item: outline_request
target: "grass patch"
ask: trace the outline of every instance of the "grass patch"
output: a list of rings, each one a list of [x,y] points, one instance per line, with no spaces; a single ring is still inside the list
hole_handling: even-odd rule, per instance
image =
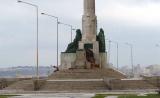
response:
[[[0,98],[7,98],[15,96],[18,96],[16,95],[0,95]]]
[[[108,95],[102,94],[96,94],[95,97],[92,98],[104,98]]]
[[[102,94],[98,94],[94,97],[92,98],[104,98],[108,96],[118,96],[118,98],[160,98],[160,95],[156,94],[149,94],[148,96],[144,96],[130,95],[114,95]]]
[[[160,95],[156,94],[150,94],[146,96],[142,96],[130,95],[125,96],[125,95],[117,97],[120,98],[160,98]]]

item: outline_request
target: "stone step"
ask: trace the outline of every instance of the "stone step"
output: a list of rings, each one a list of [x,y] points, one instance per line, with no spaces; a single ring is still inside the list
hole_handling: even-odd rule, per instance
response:
[[[22,90],[29,91],[33,91],[34,87],[33,82],[32,80],[24,80],[16,82],[9,86],[10,87],[5,88],[5,90]]]
[[[49,77],[45,85],[41,87],[41,89],[39,90],[46,91],[67,91],[84,90],[108,90],[108,88],[105,82],[104,83],[104,78],[119,78],[117,79],[125,78],[125,75],[115,70],[111,69],[69,69],[71,70],[67,70],[59,71],[55,73],[50,76]]]
[[[39,90],[44,91],[65,91],[80,90],[107,90],[107,88],[104,82],[102,81],[47,81],[45,85]]]
[[[121,73],[112,69],[73,69],[69,70],[59,71],[55,73],[50,76],[49,75],[49,79],[96,79],[109,77],[121,79],[121,78],[125,78],[125,75],[121,74]]]
[[[74,82],[72,81],[79,82],[77,81],[81,82],[79,81],[83,82],[96,81],[103,81],[103,79],[70,79],[62,80],[64,79],[60,79],[58,80],[47,80],[45,81],[52,82]]]
[[[112,89],[117,89],[124,90],[133,89],[131,90],[136,89],[156,89],[156,87],[155,86],[148,83],[144,80],[113,80],[111,81]]]
[[[49,76],[47,81],[41,86],[40,90],[43,91],[65,91],[82,90],[104,90],[109,89],[104,81],[105,78],[113,78],[120,79],[125,78],[125,75],[124,75],[119,72],[112,69],[72,69],[70,70],[59,71],[54,73],[50,76]],[[33,91],[34,86],[33,85],[33,80],[22,80],[24,81],[19,81],[13,84],[6,88],[6,90],[12,90],[12,89],[16,90]]]

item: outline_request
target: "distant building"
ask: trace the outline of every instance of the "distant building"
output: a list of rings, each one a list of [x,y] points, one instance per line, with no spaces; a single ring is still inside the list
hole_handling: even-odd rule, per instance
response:
[[[151,65],[145,68],[143,73],[145,74],[143,75],[156,76],[160,76],[160,65]]]

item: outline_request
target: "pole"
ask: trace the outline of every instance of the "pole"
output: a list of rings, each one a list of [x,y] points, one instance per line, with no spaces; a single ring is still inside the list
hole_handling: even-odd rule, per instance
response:
[[[132,73],[134,76],[134,71],[133,58],[133,46],[131,44],[131,59],[132,69]]]
[[[57,70],[59,70],[58,66],[59,64],[58,65],[59,58],[59,54],[58,56],[59,50],[59,44],[58,46],[59,42],[59,29],[58,31],[59,27],[59,20],[57,16]]]
[[[111,41],[110,39],[110,44],[111,42],[115,44],[116,44],[117,52],[117,71],[119,68],[119,46],[118,42],[114,41]]]
[[[110,58],[111,46],[111,40],[109,40],[108,53],[108,66],[110,63]]]
[[[117,70],[119,70],[119,46],[117,42]]]
[[[36,8],[36,32],[37,30],[36,35],[37,35],[36,38],[36,77],[38,81],[39,78],[39,15],[38,17],[39,12],[38,14],[39,9],[37,5],[30,3],[19,0],[18,1],[18,3],[22,3],[32,6]]]
[[[73,27],[71,25],[71,43],[72,41],[72,33]]]
[[[38,34],[39,30],[39,23],[38,19],[39,21],[38,12],[38,7],[36,7],[37,11],[36,9],[37,13],[37,72],[36,70],[37,74],[37,79],[39,79],[39,32]]]
[[[133,45],[129,43],[126,43],[126,46],[127,44],[130,48],[130,53],[131,51],[130,55],[131,61],[132,70],[132,74],[134,77],[134,70],[133,57]]]
[[[57,72],[59,70],[58,65],[59,67],[59,62],[58,64],[59,60],[59,25],[60,21],[59,23],[59,18],[55,16],[49,14],[43,13],[40,14],[45,15],[56,19],[57,27]]]

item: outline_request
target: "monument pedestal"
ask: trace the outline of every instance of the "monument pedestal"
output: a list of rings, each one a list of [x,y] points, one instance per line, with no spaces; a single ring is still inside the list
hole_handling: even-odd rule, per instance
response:
[[[59,67],[60,70],[75,69],[80,69],[78,68],[82,69],[80,68],[90,69],[91,67],[91,63],[86,61],[86,57],[83,55],[81,55],[86,53],[84,51],[80,51],[77,53],[61,53],[61,65]],[[106,52],[104,53],[99,53],[98,58],[99,56],[99,63],[98,63],[100,68],[105,69],[111,68],[107,65],[107,54]]]
[[[83,50],[87,48],[92,50],[94,54],[95,61],[96,62],[94,63],[99,65],[99,46],[98,41],[90,42],[92,41],[80,41],[79,44],[79,49],[83,49]]]

